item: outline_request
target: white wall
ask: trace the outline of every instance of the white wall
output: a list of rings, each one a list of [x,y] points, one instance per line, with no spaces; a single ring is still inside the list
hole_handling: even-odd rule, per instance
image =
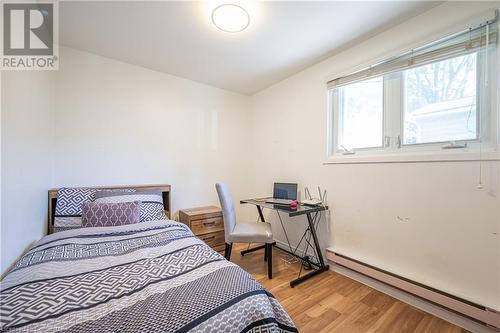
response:
[[[46,230],[47,204],[47,190],[52,184],[53,111],[53,72],[43,71],[6,71],[1,73],[1,229],[1,261],[0,270],[3,274],[9,266],[21,255],[25,248],[42,236]]]
[[[247,151],[251,142],[249,122],[249,97],[95,55],[63,47],[60,51],[60,68],[56,75],[56,89],[55,140],[54,182],[56,186],[83,186],[125,184],[167,183],[172,185],[172,199],[173,211],[184,208],[210,204],[218,204],[215,188],[216,181],[226,181],[238,197],[246,196],[248,164],[251,158]]]
[[[295,181],[314,189],[319,185],[328,190],[328,202],[332,212],[330,223],[321,230],[321,241],[324,247],[330,246],[337,252],[450,293],[500,310],[500,244],[498,232],[500,228],[500,162],[485,162],[483,170],[484,190],[477,190],[478,163],[471,162],[392,164],[323,165],[326,155],[326,124],[327,106],[326,81],[339,73],[351,70],[360,65],[405,50],[418,43],[428,41],[466,26],[473,19],[480,16],[499,3],[470,3],[455,2],[444,4],[307,69],[255,95],[252,100],[252,112],[254,132],[255,186],[255,194],[268,194],[274,180]],[[274,217],[275,233],[284,241],[284,237]],[[409,217],[409,222],[400,223],[396,216]],[[293,221],[295,226],[306,221]]]

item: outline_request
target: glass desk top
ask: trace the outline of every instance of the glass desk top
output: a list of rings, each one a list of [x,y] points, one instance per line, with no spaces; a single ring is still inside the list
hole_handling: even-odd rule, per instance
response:
[[[328,206],[312,206],[304,205],[299,203],[296,208],[292,208],[288,205],[276,204],[270,203],[266,203],[266,200],[269,200],[269,198],[260,198],[255,199],[247,199],[239,201],[242,204],[251,204],[265,208],[276,210],[287,213],[291,217],[296,216],[328,210]]]

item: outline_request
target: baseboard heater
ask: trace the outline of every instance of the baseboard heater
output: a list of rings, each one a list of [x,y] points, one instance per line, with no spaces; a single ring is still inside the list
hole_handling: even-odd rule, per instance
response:
[[[436,304],[480,322],[496,329],[500,329],[500,312],[488,308],[424,285],[359,261],[337,253],[327,249],[327,259],[333,263],[342,266],[399,289]]]

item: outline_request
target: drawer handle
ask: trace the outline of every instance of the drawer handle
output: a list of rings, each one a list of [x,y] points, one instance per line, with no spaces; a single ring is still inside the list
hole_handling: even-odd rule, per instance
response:
[[[205,237],[201,239],[205,241],[216,239],[215,238],[215,236],[210,236],[212,237]]]
[[[215,224],[215,221],[211,221],[213,222],[203,222],[203,225],[206,226],[210,226]]]

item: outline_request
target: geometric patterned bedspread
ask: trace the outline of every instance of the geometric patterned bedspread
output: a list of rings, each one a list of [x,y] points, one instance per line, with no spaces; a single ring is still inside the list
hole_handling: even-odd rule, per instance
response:
[[[289,316],[273,296],[268,292],[249,274],[214,251],[194,235],[184,224],[162,220],[114,227],[74,229],[49,235],[37,242],[17,263],[1,283],[0,300],[0,330],[7,332],[154,332],[298,332]]]

